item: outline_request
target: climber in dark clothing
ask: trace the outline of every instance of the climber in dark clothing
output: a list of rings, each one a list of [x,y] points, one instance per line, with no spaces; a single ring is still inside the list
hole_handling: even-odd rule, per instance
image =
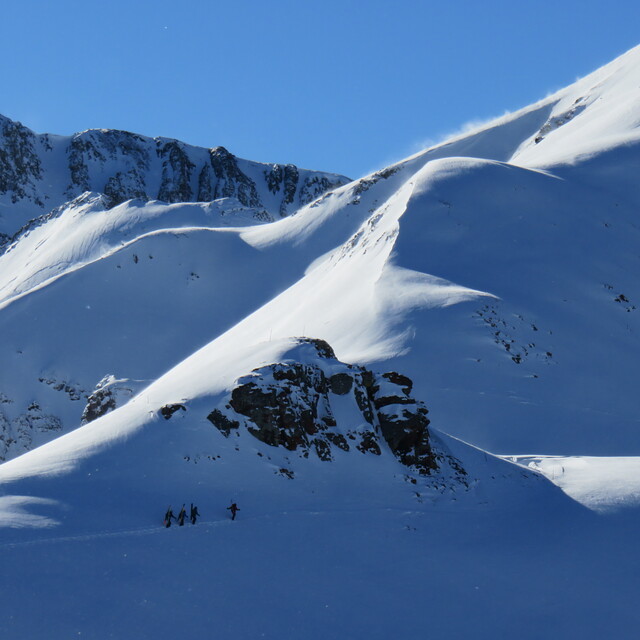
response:
[[[232,515],[232,520],[235,520],[236,514],[240,509],[238,508],[236,503],[232,503],[230,507],[227,507],[227,510],[230,510]]]
[[[179,526],[183,526],[184,524],[185,519],[186,515],[186,511],[183,504],[178,516],[177,521]]]
[[[166,528],[169,528],[171,525],[171,519],[177,520],[176,519],[176,518],[172,511],[171,507],[169,507],[165,515],[164,522]]]
[[[200,515],[197,506],[194,507],[193,503],[191,503],[190,514],[190,520],[193,526],[194,525],[196,524],[196,517]]]

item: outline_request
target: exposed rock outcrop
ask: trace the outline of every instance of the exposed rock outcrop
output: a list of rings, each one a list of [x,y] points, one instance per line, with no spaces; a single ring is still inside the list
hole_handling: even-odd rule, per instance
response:
[[[100,380],[93,391],[87,399],[87,403],[82,414],[81,424],[86,424],[99,418],[127,402],[134,394],[138,384],[126,379],[118,379],[113,375],[107,375]]]
[[[170,404],[162,406],[160,411],[165,420],[169,420],[174,414],[180,411],[186,412],[186,407],[182,404],[176,403],[174,404]]]
[[[196,165],[190,160],[187,152],[182,144],[176,141],[168,141],[158,145],[157,153],[162,162],[162,175],[160,188],[158,194],[158,199],[167,202],[188,202],[194,199],[191,187],[191,175]]]
[[[43,175],[36,135],[21,124],[0,116],[0,194],[8,194],[13,204],[23,199],[29,200],[38,206],[45,206],[38,192],[37,186]]]
[[[216,185],[213,191],[213,199],[225,197],[234,197],[242,204],[247,207],[258,208],[262,206],[255,184],[247,175],[240,170],[236,157],[223,147],[217,147],[209,152],[209,160],[216,179]]]
[[[346,364],[337,360],[330,345],[324,341],[305,338],[298,341],[299,360],[290,359],[258,368],[238,380],[226,402],[208,414],[209,421],[226,437],[243,427],[257,439],[271,446],[284,448],[305,457],[313,453],[325,461],[332,460],[337,452],[355,450],[367,454],[380,455],[385,447],[403,464],[421,475],[428,475],[438,469],[438,455],[431,446],[427,406],[411,396],[412,380],[394,371],[379,375],[363,367]],[[339,424],[335,407],[338,396],[341,415]]]

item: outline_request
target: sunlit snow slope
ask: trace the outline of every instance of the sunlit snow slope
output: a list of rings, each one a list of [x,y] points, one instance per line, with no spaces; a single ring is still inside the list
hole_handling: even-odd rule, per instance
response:
[[[213,624],[226,637],[419,637],[428,629],[444,637],[502,637],[516,628],[522,637],[539,637],[540,630],[565,637],[627,637],[640,621],[627,595],[637,589],[636,537],[639,500],[635,457],[640,456],[639,345],[640,327],[640,183],[640,47],[560,92],[354,182],[339,186],[274,222],[235,197],[195,203],[131,200],[114,205],[104,193],[86,193],[28,224],[0,254],[0,455],[8,461],[0,466],[0,550],[15,584],[24,563],[36,583],[40,574],[29,561],[46,564],[53,544],[68,563],[84,565],[71,576],[72,592],[98,572],[123,621],[139,621],[126,632],[101,618],[100,607],[83,593],[84,618],[54,598],[45,613],[64,610],[57,637],[98,636],[101,628],[116,637],[169,637],[167,603],[174,601],[185,631],[206,634]],[[390,446],[331,448],[331,461],[274,445],[237,426],[213,428],[212,410],[229,410],[237,383],[276,363],[310,369],[386,372],[411,379],[412,394],[429,408],[431,443],[441,456],[439,468],[425,475],[400,463]],[[337,442],[366,425],[345,394],[327,389]],[[193,501],[204,512],[202,527],[165,530],[160,526],[164,509]],[[20,588],[6,602],[5,629],[16,638],[27,608]],[[108,387],[116,390],[102,416],[80,427],[89,406]],[[336,353],[320,365],[302,337],[324,340]],[[229,524],[224,506],[234,499],[242,508],[240,521]],[[27,636],[38,637],[45,624],[29,619]],[[245,616],[245,596],[255,604],[254,616]],[[120,580],[128,585],[125,599],[115,597]],[[35,595],[49,593],[51,581],[44,580]]]

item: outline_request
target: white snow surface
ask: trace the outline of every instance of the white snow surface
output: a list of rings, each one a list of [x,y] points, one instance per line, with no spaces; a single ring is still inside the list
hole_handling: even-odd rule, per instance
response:
[[[506,458],[512,461],[542,473],[571,497],[587,507],[599,512],[610,512],[630,507],[637,508],[640,504],[640,457],[599,457],[577,456],[566,457],[558,456],[526,456],[520,455]]]
[[[640,48],[544,100],[342,187],[276,222],[256,224],[251,212],[228,200],[194,204],[126,203],[106,210],[100,194],[85,194],[26,231],[0,258],[0,424],[23,439],[7,444],[7,462],[0,465],[0,550],[5,588],[0,611],[2,638],[168,638],[180,633],[233,638],[507,637],[634,637],[640,618],[633,598],[638,589],[637,535],[640,510],[640,407],[636,388],[640,373],[640,257],[639,188]],[[429,406],[433,440],[458,459],[469,474],[468,487],[437,474],[414,483],[388,449],[377,455],[340,451],[329,463],[263,444],[244,430],[225,438],[205,418],[252,369],[275,362],[310,360],[298,336],[326,339],[341,361],[404,374],[414,380],[413,394]],[[121,407],[79,428],[87,394],[108,375],[133,381],[141,391]],[[163,512],[196,502],[203,519],[195,526],[162,528]],[[159,409],[173,402],[187,407],[165,421]],[[349,424],[354,412],[337,404],[339,425]],[[237,521],[230,523],[226,506],[233,500],[241,507]]]

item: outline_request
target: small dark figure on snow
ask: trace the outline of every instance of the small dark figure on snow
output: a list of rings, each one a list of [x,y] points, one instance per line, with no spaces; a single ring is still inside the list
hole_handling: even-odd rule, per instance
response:
[[[171,526],[171,519],[177,520],[176,519],[176,518],[172,511],[171,506],[170,506],[167,511],[164,518],[164,524],[167,529]]]
[[[232,515],[232,520],[235,520],[236,514],[240,509],[238,508],[236,502],[232,503],[230,507],[227,507],[227,510],[230,510]]]
[[[190,520],[193,526],[194,525],[196,524],[196,518],[200,515],[197,506],[194,507],[193,503],[191,503],[190,514]]]
[[[186,511],[183,504],[178,516],[177,521],[179,526],[183,526],[184,524],[185,519],[186,515]]]

